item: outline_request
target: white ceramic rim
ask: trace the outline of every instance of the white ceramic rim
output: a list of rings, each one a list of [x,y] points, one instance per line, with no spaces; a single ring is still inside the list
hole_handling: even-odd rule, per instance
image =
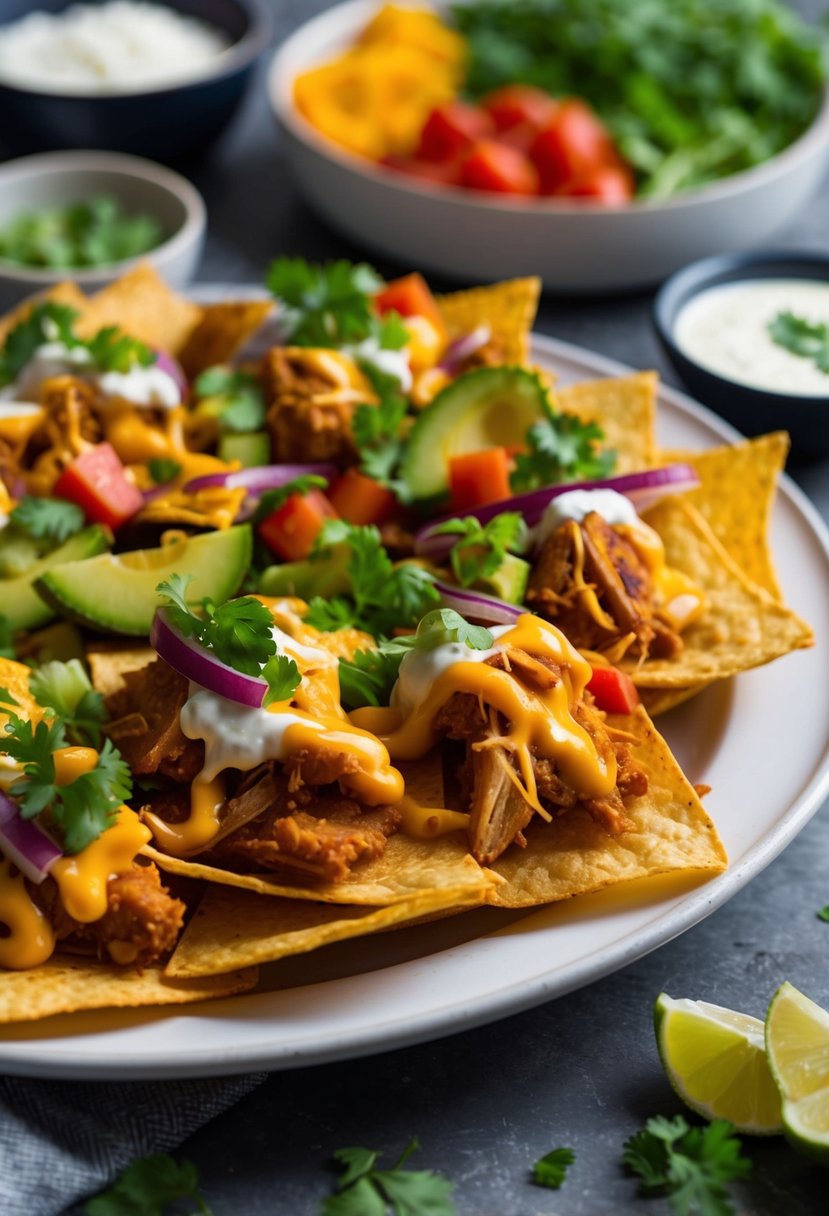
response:
[[[698,887],[642,928],[592,952],[562,971],[512,978],[495,992],[470,1004],[459,998],[435,999],[427,1012],[418,1011],[417,1017],[384,1021],[381,1016],[369,1016],[359,1029],[320,1042],[282,1043],[277,1022],[266,1043],[235,1040],[218,1051],[214,1043],[199,1046],[199,1008],[207,1019],[232,1020],[235,1002],[258,1002],[252,1024],[267,1024],[266,994],[234,997],[200,1006],[138,1010],[142,1015],[183,1019],[175,1048],[160,1054],[127,1051],[117,1039],[80,1060],[71,1034],[41,1044],[39,1037],[4,1045],[0,1030],[0,1066],[8,1074],[75,1079],[144,1079],[236,1074],[255,1069],[285,1069],[374,1054],[426,1041],[479,1026],[528,1009],[611,974],[673,939],[723,905],[767,866],[806,825],[829,793],[829,742],[828,738],[818,760],[773,828],[748,849],[739,864]],[[569,343],[534,334],[534,352],[551,361],[577,362],[584,371],[600,376],[630,375],[629,367]],[[825,563],[821,578],[829,587],[829,531],[811,502],[786,475],[781,480],[780,491],[819,548]],[[732,441],[741,438],[734,428],[678,390],[661,385],[659,402],[701,424],[714,440]],[[192,293],[196,298],[216,299],[217,289],[205,286]]]
[[[377,9],[377,0],[347,0],[303,24],[283,43],[274,56],[267,74],[267,90],[271,106],[279,124],[296,139],[324,158],[335,163],[356,177],[398,194],[419,196],[460,209],[471,208],[491,213],[545,215],[598,215],[671,211],[739,196],[783,175],[811,158],[829,142],[829,88],[814,121],[794,142],[771,158],[752,168],[663,200],[635,199],[621,206],[611,206],[587,199],[576,204],[553,198],[533,202],[518,198],[511,201],[503,195],[448,186],[436,188],[364,160],[328,140],[302,116],[292,102],[292,82],[299,71],[317,61],[309,58],[289,69],[297,53],[297,46],[308,40],[311,45],[325,41],[329,24],[343,25],[356,32]]]
[[[93,150],[74,149],[40,153],[14,159],[0,166],[0,192],[9,183],[20,184],[43,177],[59,176],[67,171],[75,174],[104,172],[149,182],[174,198],[183,206],[185,214],[183,222],[173,235],[160,244],[140,255],[115,262],[82,269],[36,268],[19,267],[0,258],[0,280],[29,287],[33,290],[45,288],[67,276],[80,286],[89,283],[98,284],[102,277],[116,277],[142,260],[175,257],[199,239],[207,226],[206,204],[198,191],[184,176],[152,160],[127,154]]]
[[[171,94],[190,87],[221,80],[255,61],[268,45],[272,29],[271,13],[264,0],[245,0],[239,3],[239,9],[248,21],[248,27],[242,36],[208,62],[199,73],[157,86],[125,90],[101,91],[87,91],[82,88],[73,90],[40,88],[11,80],[0,79],[0,89],[6,89],[22,95],[76,101],[104,101],[116,99],[135,99],[165,93]],[[0,26],[10,24],[10,21],[1,21]],[[169,4],[176,11],[175,4]]]

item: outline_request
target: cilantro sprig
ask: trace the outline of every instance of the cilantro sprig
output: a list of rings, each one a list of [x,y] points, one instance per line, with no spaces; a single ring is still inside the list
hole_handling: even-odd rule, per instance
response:
[[[503,512],[484,524],[474,517],[456,518],[449,520],[432,531],[434,535],[444,534],[458,537],[450,552],[450,563],[456,579],[461,586],[469,586],[492,575],[502,564],[508,552],[521,552],[526,542],[528,531],[520,512]]]
[[[74,503],[60,498],[40,498],[26,495],[10,513],[9,520],[18,530],[37,540],[45,540],[61,544],[82,530],[85,524],[84,511]]]
[[[338,595],[327,599],[317,596],[312,599],[305,620],[316,628],[329,631],[347,627],[359,628],[377,637],[390,635],[400,628],[413,627],[427,611],[440,601],[431,573],[421,566],[411,562],[393,563],[383,546],[378,529],[373,526],[354,526],[342,520],[328,520],[323,526],[309,559],[310,563],[329,561],[333,547],[346,546],[348,554],[346,572],[350,586],[348,595]]]
[[[774,342],[794,355],[811,359],[820,371],[829,375],[829,324],[822,322],[813,322],[790,311],[780,311],[768,325],[769,334]]]
[[[7,718],[0,741],[0,749],[23,766],[23,776],[11,785],[9,792],[18,803],[21,816],[29,820],[47,810],[51,821],[62,838],[64,851],[71,855],[80,852],[112,825],[118,807],[132,795],[132,775],[129,767],[109,739],[105,739],[95,766],[68,784],[57,784],[54,753],[68,745],[69,737],[65,721],[55,714],[34,723],[4,708]],[[15,705],[14,698],[4,691],[0,693],[5,707]]]
[[[603,479],[612,472],[616,461],[615,452],[600,449],[605,435],[595,422],[583,422],[575,415],[556,411],[548,402],[544,405],[544,417],[530,427],[526,434],[526,451],[516,454],[514,471],[510,479],[512,490],[523,491],[569,481]]]
[[[65,662],[54,660],[43,663],[29,676],[29,690],[38,704],[52,716],[62,720],[68,742],[74,745],[100,747],[102,726],[108,720],[102,695],[94,689],[80,660],[76,658]]]
[[[156,361],[155,353],[142,342],[127,335],[114,326],[104,327],[89,339],[80,338],[75,331],[75,325],[80,313],[69,307],[48,300],[33,307],[25,318],[10,331],[0,352],[0,387],[14,382],[42,345],[57,341],[69,349],[82,349],[88,352],[90,369],[100,371],[128,372],[135,365],[148,366]]]
[[[565,1179],[567,1169],[575,1160],[575,1154],[570,1148],[562,1147],[550,1151],[533,1165],[532,1181],[537,1185],[556,1190],[560,1188]]]
[[[251,372],[222,365],[216,365],[205,370],[194,380],[193,389],[196,399],[196,412],[216,417],[220,431],[228,433],[246,433],[258,431],[264,426],[266,414],[265,397],[260,379]]]
[[[0,232],[0,257],[17,265],[65,269],[103,265],[143,254],[158,245],[163,236],[161,226],[153,216],[146,214],[128,215],[114,197],[102,195],[86,201],[72,202],[68,206],[25,211],[15,216]]]
[[[193,576],[174,574],[156,586],[156,593],[165,601],[167,614],[173,625],[183,634],[214,653],[219,660],[239,672],[264,679],[268,686],[263,702],[264,708],[275,702],[291,699],[302,677],[294,660],[277,652],[277,646],[272,634],[273,618],[265,605],[253,597],[245,596],[217,605],[206,596],[201,602],[202,616],[195,613],[187,602],[186,593]]]
[[[407,335],[398,315],[391,313],[381,318],[373,309],[373,298],[383,285],[383,281],[370,265],[342,260],[323,264],[312,264],[301,258],[280,257],[271,262],[266,274],[266,285],[281,305],[279,321],[285,340],[296,346],[338,348],[362,343],[374,337],[381,349],[398,349],[406,343]]]
[[[421,1147],[417,1138],[413,1138],[395,1165],[387,1170],[375,1169],[376,1163],[382,1153],[362,1147],[348,1147],[335,1151],[334,1158],[344,1168],[337,1184],[337,1192],[326,1200],[321,1210],[321,1216],[385,1216],[390,1209],[396,1216],[453,1216],[456,1210],[452,1197],[455,1185],[436,1171],[404,1169],[405,1164],[410,1155]]]
[[[11,624],[10,618],[0,611],[0,659],[16,659],[16,653],[13,638],[13,630]]]
[[[187,1199],[196,1207],[189,1209],[204,1216],[210,1216],[211,1210],[206,1203],[199,1188],[198,1172],[194,1164],[186,1160],[177,1161],[165,1154],[155,1154],[133,1162],[109,1189],[86,1202],[83,1209],[85,1216],[165,1216],[168,1204]]]
[[[745,1177],[751,1172],[751,1161],[741,1155],[741,1143],[735,1135],[733,1125],[726,1120],[718,1119],[703,1127],[690,1127],[682,1115],[670,1119],[659,1116],[647,1120],[646,1127],[624,1143],[623,1163],[640,1178],[640,1192],[644,1195],[665,1194],[676,1216],[733,1216],[735,1210],[725,1184]]]
[[[400,501],[406,503],[411,497],[408,486],[397,474],[404,447],[403,424],[408,412],[408,403],[396,378],[365,363],[363,369],[373,386],[379,399],[377,405],[360,404],[356,407],[352,421],[352,432],[361,460],[361,471],[381,484],[393,490]]]

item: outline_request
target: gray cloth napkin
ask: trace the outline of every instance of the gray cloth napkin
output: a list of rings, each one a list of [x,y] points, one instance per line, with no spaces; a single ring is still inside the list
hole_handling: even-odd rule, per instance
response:
[[[4,1216],[57,1216],[78,1201],[109,1185],[132,1160],[153,1153],[173,1150],[192,1133],[246,1095],[266,1078],[266,1072],[222,1079],[125,1083],[59,1082],[0,1078],[0,1213]]]

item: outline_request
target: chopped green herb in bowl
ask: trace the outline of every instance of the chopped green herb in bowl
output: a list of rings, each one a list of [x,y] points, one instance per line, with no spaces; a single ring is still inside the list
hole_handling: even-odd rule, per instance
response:
[[[69,269],[102,266],[139,256],[155,248],[164,237],[158,220],[147,214],[130,214],[112,196],[102,195],[86,201],[71,202],[62,207],[23,211],[0,229],[0,258],[21,266]]]

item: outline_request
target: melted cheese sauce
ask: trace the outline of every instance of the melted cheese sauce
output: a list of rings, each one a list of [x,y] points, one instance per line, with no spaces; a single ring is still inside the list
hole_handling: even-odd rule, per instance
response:
[[[813,322],[829,323],[829,282],[782,278],[749,280],[721,285],[699,293],[682,308],[675,323],[674,338],[681,350],[703,368],[746,386],[779,392],[789,396],[829,397],[829,374],[821,370],[811,358],[796,355],[774,342],[769,332],[769,326],[780,312],[790,311]]]

